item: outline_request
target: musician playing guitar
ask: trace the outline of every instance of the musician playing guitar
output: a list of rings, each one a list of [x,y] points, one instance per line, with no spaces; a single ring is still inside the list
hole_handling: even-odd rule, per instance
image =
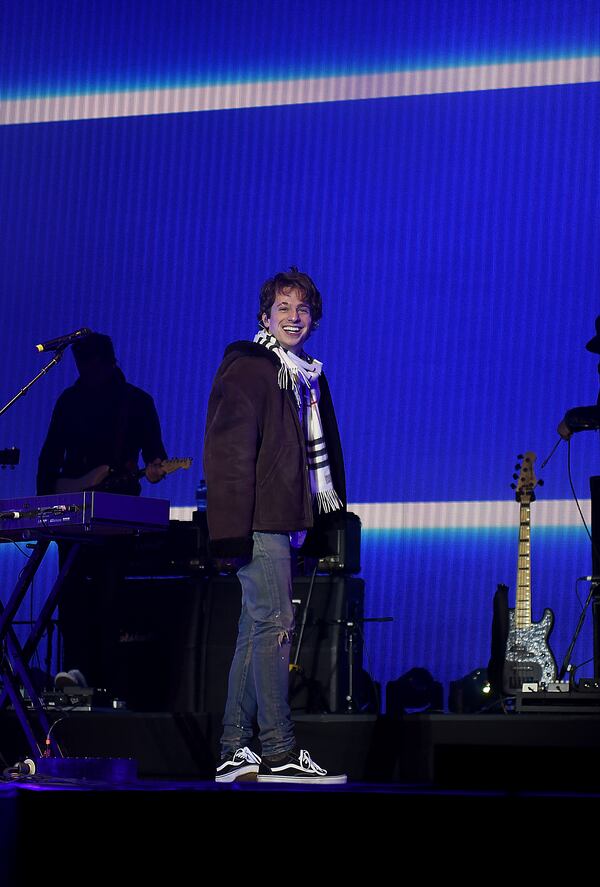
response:
[[[78,380],[60,395],[54,408],[47,435],[38,462],[37,493],[41,495],[54,493],[61,478],[75,479],[86,476],[103,466],[109,470],[112,483],[109,491],[137,495],[142,491],[135,474],[140,450],[144,459],[146,479],[155,484],[166,474],[160,465],[167,457],[162,438],[159,418],[152,397],[141,389],[127,382],[123,373],[117,366],[112,340],[106,335],[93,333],[71,345],[79,376]]]
[[[139,495],[141,491],[138,466],[140,451],[145,463],[143,472],[150,483],[157,483],[168,473],[162,466],[167,454],[163,443],[159,419],[152,396],[129,383],[117,365],[112,341],[108,335],[92,333],[71,345],[79,377],[57,400],[38,462],[37,493],[43,495],[64,491],[66,482],[72,483],[70,489],[98,489],[120,494]],[[130,538],[104,538],[101,545],[92,544],[83,546],[67,579],[59,604],[59,622],[63,644],[62,669],[79,671],[91,687],[110,687],[121,626],[116,615],[119,589],[130,554]],[[64,563],[70,544],[62,541],[59,545],[59,564]]]

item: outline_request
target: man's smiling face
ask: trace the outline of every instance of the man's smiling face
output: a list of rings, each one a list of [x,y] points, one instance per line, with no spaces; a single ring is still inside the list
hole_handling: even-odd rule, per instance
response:
[[[311,309],[302,292],[295,287],[285,287],[277,293],[269,314],[263,313],[262,319],[264,327],[276,338],[283,347],[297,355],[302,354],[303,346],[310,334],[312,323]]]

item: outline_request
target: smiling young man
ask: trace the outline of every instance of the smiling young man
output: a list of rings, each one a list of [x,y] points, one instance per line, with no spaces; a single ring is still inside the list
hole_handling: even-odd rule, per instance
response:
[[[204,462],[208,496],[208,520],[212,553],[217,562],[237,570],[242,589],[242,606],[235,652],[230,670],[219,763],[215,777],[220,783],[249,778],[267,782],[344,783],[347,776],[330,774],[313,761],[308,751],[297,747],[288,699],[290,649],[294,625],[290,545],[299,549],[311,529],[345,506],[345,478],[340,440],[329,389],[319,361],[307,355],[303,347],[317,327],[322,314],[322,297],[310,277],[294,267],[266,281],[260,291],[259,331],[253,340],[230,344],[215,377],[209,401],[204,446]],[[256,721],[262,757],[250,750]]]

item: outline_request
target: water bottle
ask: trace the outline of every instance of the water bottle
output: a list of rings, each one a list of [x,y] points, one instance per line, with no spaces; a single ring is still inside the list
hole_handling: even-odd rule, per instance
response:
[[[206,512],[207,506],[207,487],[205,479],[201,478],[199,483],[196,489],[196,494],[197,510]]]

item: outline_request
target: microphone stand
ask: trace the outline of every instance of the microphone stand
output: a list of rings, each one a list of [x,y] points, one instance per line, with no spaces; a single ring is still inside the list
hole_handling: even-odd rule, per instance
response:
[[[5,412],[19,399],[26,394],[33,385],[36,382],[49,371],[52,367],[57,365],[61,360],[65,350],[69,343],[58,347],[51,361],[29,382],[3,407],[0,410],[0,416]]]
[[[573,671],[570,659],[577,640],[583,625],[586,613],[596,589],[600,583],[592,580],[589,594],[580,615],[576,629],[565,656],[557,679],[561,682],[567,671],[569,674],[569,683],[571,684],[573,677]]]
[[[345,711],[348,714],[356,713],[357,710],[354,698],[354,638],[357,630],[360,631],[360,626],[368,622],[392,622],[394,617],[388,616],[386,617],[364,617],[358,620],[342,619],[329,620],[326,624],[336,624],[344,627],[346,632],[347,653],[348,667],[348,687],[345,699],[346,704]]]

